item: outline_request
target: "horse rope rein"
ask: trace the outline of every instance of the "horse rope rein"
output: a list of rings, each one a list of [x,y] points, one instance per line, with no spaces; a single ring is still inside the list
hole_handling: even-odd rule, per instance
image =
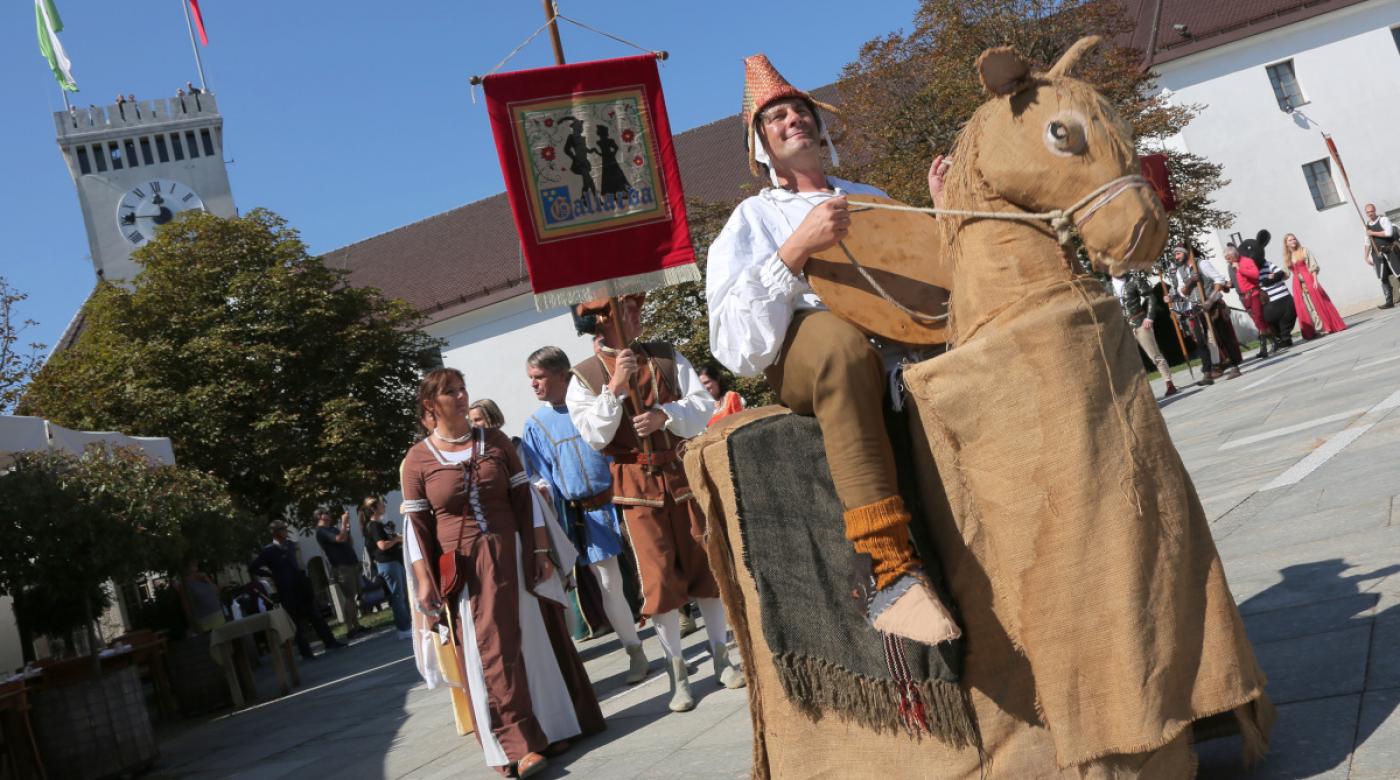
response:
[[[922,213],[938,216],[1048,223],[1055,232],[1058,244],[1066,253],[1075,232],[1102,207],[1131,188],[1151,188],[1150,184],[1143,176],[1134,174],[1122,176],[1104,183],[1067,208],[1038,212],[999,212],[921,207],[873,202],[857,202],[851,210],[858,211],[877,209]],[[874,291],[888,303],[917,322],[928,325],[946,320],[951,314],[931,315],[916,311],[895,300],[856,259],[843,240],[837,243],[847,259]],[[1073,214],[1087,207],[1089,211],[1079,220],[1072,219]]]

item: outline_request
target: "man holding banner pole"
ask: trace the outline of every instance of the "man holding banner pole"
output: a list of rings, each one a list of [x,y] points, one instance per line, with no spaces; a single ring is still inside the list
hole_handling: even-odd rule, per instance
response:
[[[1368,239],[1364,252],[1364,260],[1374,268],[1383,287],[1384,303],[1378,308],[1387,309],[1394,307],[1393,280],[1400,276],[1396,254],[1398,234],[1395,227],[1385,215],[1378,215],[1374,204],[1366,204],[1365,209],[1364,227]]]

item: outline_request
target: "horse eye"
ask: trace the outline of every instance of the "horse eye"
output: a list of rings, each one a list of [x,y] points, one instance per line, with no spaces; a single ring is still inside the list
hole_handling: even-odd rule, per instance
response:
[[[1078,154],[1083,152],[1087,145],[1084,131],[1082,125],[1072,119],[1053,120],[1047,125],[1045,142],[1051,150],[1061,154]]]

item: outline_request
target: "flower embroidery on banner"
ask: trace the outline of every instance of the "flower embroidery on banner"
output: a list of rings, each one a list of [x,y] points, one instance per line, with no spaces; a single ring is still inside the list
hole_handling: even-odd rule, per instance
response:
[[[544,160],[549,161],[554,161],[556,154],[554,146],[546,146],[541,151],[541,155]]]
[[[554,123],[553,118],[545,118],[544,123],[545,127],[552,127]]]
[[[633,158],[634,165],[639,167],[643,165],[644,161],[642,156],[638,155]]]
[[[624,129],[621,135],[622,140],[627,143],[631,143],[635,137],[635,132],[631,129]]]

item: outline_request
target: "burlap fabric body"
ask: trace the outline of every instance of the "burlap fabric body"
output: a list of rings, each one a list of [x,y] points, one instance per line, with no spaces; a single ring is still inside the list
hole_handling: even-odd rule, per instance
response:
[[[816,718],[787,696],[777,655],[764,636],[761,591],[747,567],[738,493],[768,487],[767,474],[736,472],[727,438],[754,422],[789,412],[771,406],[734,415],[692,442],[685,457],[688,475],[709,521],[708,550],[748,673],[756,778],[1184,778],[1195,773],[1189,722],[1234,709],[1250,750],[1260,750],[1274,717],[1198,500],[1135,359],[1132,337],[1110,298],[1081,281],[1043,290],[997,319],[996,338],[976,339],[905,371],[915,414],[930,440],[914,451],[921,459],[926,517],[967,639],[960,682],[973,706],[983,751],[871,728],[847,717]],[[969,383],[968,377],[997,377],[995,382]]]
[[[964,591],[976,581],[990,587],[995,628],[1018,653],[1035,695],[1035,718],[1049,727],[1057,766],[1083,764],[1105,755],[1154,751],[1180,737],[1194,720],[1235,709],[1249,758],[1262,752],[1274,713],[1263,691],[1265,684],[1225,578],[1203,509],[1138,363],[1134,339],[1111,298],[1090,278],[1044,285],[990,320],[950,352],[906,369],[905,380],[926,431],[956,526],[936,529],[954,595],[967,610]],[[970,626],[970,657],[982,646]]]

